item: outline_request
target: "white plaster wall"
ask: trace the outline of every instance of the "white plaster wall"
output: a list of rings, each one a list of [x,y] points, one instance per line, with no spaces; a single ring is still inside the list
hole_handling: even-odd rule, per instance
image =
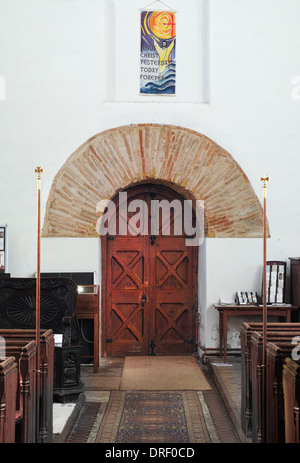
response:
[[[166,123],[190,128],[206,135],[230,152],[245,172],[258,196],[262,196],[260,177],[265,173],[270,176],[268,191],[268,218],[272,235],[268,242],[268,258],[286,260],[300,255],[299,172],[300,134],[299,128],[300,100],[292,96],[294,78],[300,74],[299,0],[210,0],[209,5],[209,104],[188,103],[105,102],[105,1],[96,0],[0,0],[0,75],[6,82],[6,99],[0,101],[0,225],[8,224],[8,271],[14,276],[32,276],[36,268],[36,186],[35,167],[41,165],[44,170],[42,181],[42,217],[53,178],[70,154],[90,137],[104,130],[132,123]],[[201,344],[209,348],[217,346],[216,326],[217,315],[211,305],[221,297],[230,298],[237,289],[261,289],[262,242],[253,239],[227,240],[206,239],[201,255]],[[100,278],[100,252],[98,239],[42,239],[42,271],[96,271],[96,283]],[[238,328],[233,321],[230,327],[230,344],[238,343]],[[168,1],[180,14],[184,14],[184,1]],[[184,34],[193,36],[193,32],[186,24]],[[125,82],[129,75],[124,71]],[[116,40],[125,40],[117,35]]]

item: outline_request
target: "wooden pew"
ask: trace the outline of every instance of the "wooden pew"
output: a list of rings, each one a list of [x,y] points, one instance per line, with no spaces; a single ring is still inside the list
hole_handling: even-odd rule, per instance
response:
[[[262,333],[263,329],[263,324],[260,322],[249,323],[243,322],[241,328],[241,426],[244,433],[249,438],[252,434],[252,379],[251,356],[251,336],[254,331]],[[267,324],[267,331],[273,331],[292,330],[292,332],[296,331],[300,332],[300,323],[283,323],[275,322]]]
[[[284,363],[282,375],[283,375],[284,410],[285,422],[285,443],[300,443],[300,429],[299,418],[300,396],[300,360],[294,360],[291,358],[286,358]]]
[[[266,348],[266,359],[267,363],[266,374],[266,398],[265,419],[264,442],[269,443],[285,443],[285,430],[284,407],[283,384],[283,366],[286,357],[290,357],[294,346],[290,343],[292,342],[284,343],[276,341],[267,343]]]
[[[53,330],[40,330],[40,369],[41,373],[37,376],[39,383],[37,387],[38,394],[36,408],[36,420],[35,441],[39,443],[51,443],[53,438],[53,410],[54,356],[54,337]],[[35,330],[7,329],[0,329],[0,336],[4,337],[8,343],[14,342],[14,340],[23,341],[35,340]]]
[[[40,344],[40,368],[41,372],[39,393],[40,397],[39,420],[39,426],[37,434],[37,442],[46,443],[51,443],[53,439],[53,398],[54,376],[54,352],[55,348],[54,335],[52,330],[48,330],[41,333]]]
[[[241,328],[241,427],[246,437],[250,437],[252,433],[252,390],[251,369],[251,365],[250,342],[253,330],[254,330],[250,324],[243,322]]]
[[[251,338],[251,373],[252,405],[252,441],[255,443],[260,443],[265,441],[265,413],[263,407],[264,394],[263,387],[263,376],[265,368],[262,366],[263,360],[263,338],[262,333],[257,332],[253,332]],[[297,335],[298,331],[289,330],[287,331],[267,332],[267,342],[275,342],[273,343],[282,342],[291,343],[293,337]]]
[[[16,361],[14,357],[8,357],[4,359],[0,359],[0,443],[15,443],[15,425],[16,403],[16,397],[18,377],[18,369]]]
[[[36,345],[35,341],[24,342],[24,341],[13,340],[14,341],[6,341],[6,354],[15,358],[18,364],[18,380],[16,400],[16,406],[18,415],[16,418],[16,432],[15,439],[17,443],[35,443],[36,427],[36,405],[37,401],[36,392],[36,375],[35,371],[36,367]]]

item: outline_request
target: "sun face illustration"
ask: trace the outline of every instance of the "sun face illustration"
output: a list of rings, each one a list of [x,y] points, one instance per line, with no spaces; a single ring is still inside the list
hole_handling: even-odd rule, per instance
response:
[[[175,14],[171,12],[157,11],[155,12],[147,12],[144,19],[144,27],[148,34],[154,34],[157,38],[165,40],[172,39],[175,37],[176,33]]]

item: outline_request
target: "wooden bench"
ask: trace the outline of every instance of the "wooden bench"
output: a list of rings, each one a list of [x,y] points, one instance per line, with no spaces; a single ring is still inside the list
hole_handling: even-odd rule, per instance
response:
[[[16,403],[16,399],[18,376],[18,367],[14,357],[8,357],[4,359],[0,359],[0,443],[15,443],[15,425]]]
[[[257,332],[253,332],[251,338],[251,370],[252,408],[252,441],[255,443],[260,443],[265,441],[265,412],[263,408],[264,404],[263,376],[267,368],[263,368],[263,338],[262,333]],[[276,343],[281,342],[291,343],[293,338],[299,331],[288,330],[290,331],[287,331],[267,332],[267,342],[272,342]]]
[[[254,331],[258,332],[262,334],[263,324],[258,322],[252,323],[243,322],[241,328],[241,427],[244,433],[247,437],[251,437],[252,433],[252,379],[251,356],[251,336]],[[292,333],[296,332],[300,333],[300,323],[267,323],[267,331],[271,330],[274,332],[285,330],[291,330]]]
[[[15,441],[18,443],[35,443],[36,415],[36,405],[37,401],[36,392],[36,375],[35,371],[36,367],[36,345],[35,341],[23,341],[14,340],[6,342],[6,354],[15,358],[18,365],[18,379],[16,399],[16,428]]]
[[[291,342],[285,343],[276,341],[267,343],[266,348],[267,365],[266,374],[266,399],[264,435],[264,442],[269,443],[285,443],[285,430],[284,407],[283,382],[283,366],[286,357],[290,357],[294,347]]]
[[[51,443],[53,438],[53,385],[54,381],[53,377],[54,373],[54,335],[52,330],[40,330],[40,369],[41,373],[37,377],[39,381],[37,389],[38,389],[38,393],[36,409],[37,414],[36,419],[36,434],[35,441],[43,443]],[[0,334],[9,344],[15,340],[22,341],[22,342],[35,339],[35,330],[7,329],[1,329]]]
[[[300,429],[299,418],[300,396],[300,361],[291,359],[293,358],[286,358],[283,367],[283,383],[284,405],[285,429],[285,443],[300,443]]]

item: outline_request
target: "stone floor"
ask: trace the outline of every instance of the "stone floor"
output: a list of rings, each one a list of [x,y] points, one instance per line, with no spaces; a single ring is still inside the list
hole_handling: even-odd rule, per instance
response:
[[[227,363],[224,364],[222,359],[219,357],[208,357],[206,363],[215,384],[237,433],[242,443],[251,443],[252,439],[247,439],[242,430],[240,425],[241,417],[241,356],[233,356],[231,357],[227,357]]]
[[[82,399],[84,402],[72,411],[71,406],[65,407],[64,414],[71,412],[67,418],[65,426],[55,436],[54,442],[65,443],[92,443],[103,417],[110,395],[110,390],[117,390],[122,372],[123,359],[113,358],[103,358],[100,363],[100,367],[97,373],[93,372],[93,366],[82,366],[81,375],[86,388]],[[212,385],[214,393],[210,397],[211,412],[222,435],[222,442],[246,443],[251,441],[246,439],[240,427],[240,398],[241,394],[240,367],[240,356],[229,356],[225,365],[220,357],[207,356],[204,362],[199,362],[199,366],[203,369]]]

